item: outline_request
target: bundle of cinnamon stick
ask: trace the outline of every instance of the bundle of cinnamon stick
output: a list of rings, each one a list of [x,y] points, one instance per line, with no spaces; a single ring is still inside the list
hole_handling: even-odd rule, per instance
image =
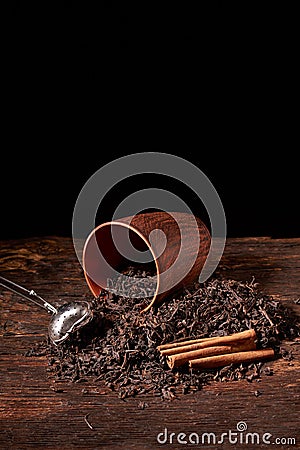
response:
[[[187,364],[193,369],[207,369],[225,366],[232,364],[269,359],[274,357],[274,349],[268,349],[256,350],[256,335],[255,330],[251,329],[246,331],[226,336],[218,337],[195,339],[161,345],[157,347],[162,356],[166,356],[168,365],[172,369]]]

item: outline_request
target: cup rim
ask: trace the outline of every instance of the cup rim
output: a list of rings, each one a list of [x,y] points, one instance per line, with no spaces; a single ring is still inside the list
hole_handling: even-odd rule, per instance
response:
[[[152,299],[150,303],[141,311],[142,313],[148,311],[153,305],[156,299],[159,289],[160,282],[159,271],[157,260],[150,243],[146,237],[136,228],[129,224],[118,220],[113,221],[108,221],[101,224],[94,228],[87,237],[83,248],[82,259],[84,275],[88,286],[93,295],[97,298],[97,295],[94,289],[89,276],[86,269],[86,253],[88,244],[93,235],[97,235],[96,234],[98,230],[107,226],[117,225],[129,229],[135,233],[144,241],[151,253],[156,267],[156,274],[157,280],[156,285],[156,289]],[[94,281],[92,282],[100,289],[99,293],[104,289],[100,286]]]

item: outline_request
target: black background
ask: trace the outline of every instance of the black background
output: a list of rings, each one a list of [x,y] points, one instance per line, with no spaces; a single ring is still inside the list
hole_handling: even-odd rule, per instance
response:
[[[259,236],[288,237],[299,236],[299,185],[298,142],[295,110],[297,103],[295,84],[297,58],[294,20],[295,14],[290,7],[274,2],[210,2],[210,6],[167,3],[146,3],[137,6],[111,3],[93,7],[70,1],[54,4],[15,2],[7,14],[3,64],[3,105],[1,165],[1,216],[0,239],[50,235],[71,236],[72,217],[75,201],[83,185],[96,170],[118,157],[138,152],[159,151],[181,156],[198,166],[210,179],[223,202],[228,224],[228,236]],[[188,202],[195,213],[205,217],[205,211],[188,190],[170,181],[140,176],[110,193],[100,208],[97,221],[109,219],[118,203],[130,192],[150,186],[168,188]]]

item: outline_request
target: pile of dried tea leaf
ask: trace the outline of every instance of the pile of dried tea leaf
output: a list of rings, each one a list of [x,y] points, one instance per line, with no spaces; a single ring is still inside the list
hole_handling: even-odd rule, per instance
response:
[[[76,335],[72,341],[56,347],[47,342],[41,343],[27,353],[28,356],[46,354],[49,358],[50,369],[56,380],[69,380],[76,382],[90,377],[106,384],[122,398],[143,393],[150,393],[169,399],[180,392],[185,393],[198,390],[211,381],[237,380],[245,378],[250,382],[263,374],[272,376],[272,370],[267,366],[260,363],[243,364],[199,372],[190,372],[186,367],[171,371],[157,350],[158,345],[186,338],[220,336],[254,328],[258,337],[257,348],[275,348],[276,355],[280,358],[280,345],[283,339],[292,340],[300,336],[300,320],[279,302],[259,291],[254,282],[244,283],[232,280],[220,280],[216,279],[201,285],[195,284],[192,289],[163,303],[160,307],[141,314],[141,308],[149,301],[116,295],[110,292],[102,292],[99,298],[93,302],[95,312],[93,321],[81,335]],[[137,271],[135,275],[147,290],[147,274]],[[282,356],[290,359],[290,354]]]

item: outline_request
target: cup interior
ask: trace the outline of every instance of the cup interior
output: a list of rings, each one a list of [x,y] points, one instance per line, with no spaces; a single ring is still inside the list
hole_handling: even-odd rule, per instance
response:
[[[95,298],[99,296],[100,292],[108,287],[108,280],[113,278],[129,266],[134,266],[138,264],[144,265],[140,261],[136,262],[136,251],[141,252],[141,259],[143,259],[142,255],[146,252],[149,260],[149,255],[152,256],[152,263],[155,267],[156,275],[158,281],[158,268],[154,253],[149,242],[139,231],[127,224],[120,222],[107,222],[94,229],[87,239],[83,251],[83,265],[85,277],[88,285]]]

